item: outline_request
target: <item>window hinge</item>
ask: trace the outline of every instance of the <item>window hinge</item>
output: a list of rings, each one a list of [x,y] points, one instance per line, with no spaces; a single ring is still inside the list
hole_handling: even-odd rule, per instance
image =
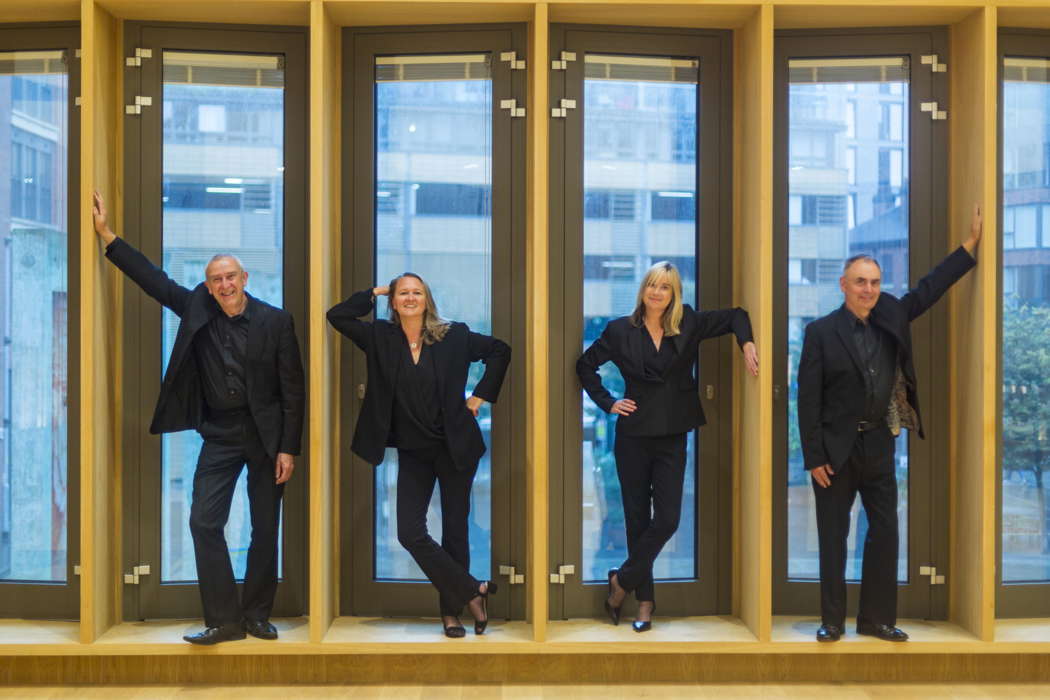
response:
[[[567,70],[567,62],[576,60],[576,56],[575,52],[561,51],[559,59],[552,60],[552,64],[551,66],[552,70]]]
[[[77,95],[74,99],[74,106],[79,107],[82,105],[82,97]]]
[[[550,583],[555,584],[564,584],[566,577],[575,574],[575,566],[570,564],[568,565],[560,565],[558,568],[557,573],[550,573]]]
[[[921,55],[921,64],[931,66],[931,71],[935,73],[943,73],[947,72],[947,67],[945,63],[939,62],[939,56],[936,54],[930,54],[928,55]]]
[[[508,110],[511,117],[524,117],[526,113],[525,107],[518,107],[516,99],[502,99],[500,102],[500,108]]]
[[[709,384],[706,387],[706,398],[709,400],[713,400],[715,396],[715,389],[713,385]]]
[[[526,67],[526,63],[524,59],[518,59],[515,51],[506,51],[500,53],[500,60],[504,62],[509,62],[511,70],[524,70]]]
[[[365,396],[366,390],[365,384],[361,383],[357,387],[356,393],[358,398],[363,400]]]
[[[947,110],[939,110],[939,104],[935,101],[930,101],[928,102],[921,102],[920,106],[921,112],[929,112],[931,115],[931,119],[936,120],[947,120]]]
[[[80,48],[76,48],[74,54],[76,59],[80,59],[82,56],[82,49]]]
[[[131,585],[138,585],[140,581],[140,576],[145,576],[150,575],[150,565],[147,564],[134,566],[131,573],[124,574],[124,583]]]
[[[576,109],[576,100],[572,99],[561,98],[559,103],[559,107],[553,107],[551,111],[551,116],[554,118],[566,118],[568,109]]]
[[[149,96],[142,96],[136,95],[134,99],[135,103],[125,107],[126,114],[132,114],[136,115],[142,113],[142,107],[152,105],[152,98]]]
[[[516,568],[514,566],[500,565],[499,570],[500,575],[507,576],[509,585],[523,584],[525,581],[525,576],[516,572]]]
[[[782,387],[778,384],[773,384],[773,397],[775,401],[781,400],[780,398]]]
[[[81,572],[81,568],[80,564],[74,564],[73,567],[73,575],[76,576],[80,576]]]
[[[936,567],[930,566],[920,566],[920,571],[919,569],[920,576],[930,576],[930,585],[938,585],[945,584],[946,579],[944,575],[937,575]]]
[[[126,66],[137,67],[141,67],[143,59],[148,59],[152,58],[152,49],[144,48],[136,48],[135,51],[134,56],[126,57],[125,61]]]

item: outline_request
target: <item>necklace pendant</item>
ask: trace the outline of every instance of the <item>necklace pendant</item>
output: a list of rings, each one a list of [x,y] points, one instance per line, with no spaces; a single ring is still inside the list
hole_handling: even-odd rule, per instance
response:
[[[418,346],[418,342],[411,342],[410,344],[410,348],[412,349],[416,349]]]

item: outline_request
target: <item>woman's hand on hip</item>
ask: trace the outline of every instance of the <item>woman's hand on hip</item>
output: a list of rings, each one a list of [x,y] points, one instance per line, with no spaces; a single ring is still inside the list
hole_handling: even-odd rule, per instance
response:
[[[609,412],[613,414],[624,416],[628,416],[635,411],[637,407],[634,401],[629,399],[621,399],[614,403]]]
[[[476,396],[473,395],[466,399],[466,407],[476,419],[479,414],[480,409],[484,403],[484,400]]]

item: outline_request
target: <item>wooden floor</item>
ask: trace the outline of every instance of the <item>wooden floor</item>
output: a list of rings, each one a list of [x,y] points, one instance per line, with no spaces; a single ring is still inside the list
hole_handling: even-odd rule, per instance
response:
[[[642,686],[628,685],[523,685],[501,684],[462,686],[451,685],[323,686],[106,686],[14,687],[0,688],[0,699],[65,700],[96,699],[103,700],[193,700],[242,697],[254,700],[342,699],[437,700],[525,700],[534,698],[544,700],[637,700],[641,698],[661,700],[767,699],[772,698],[815,700],[909,700],[1004,698],[1017,699],[1050,698],[1050,685],[1014,684],[877,684],[827,683],[823,684],[650,684]]]

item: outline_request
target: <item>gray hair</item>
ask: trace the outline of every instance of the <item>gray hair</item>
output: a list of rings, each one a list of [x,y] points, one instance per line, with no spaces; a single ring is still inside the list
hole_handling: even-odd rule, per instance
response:
[[[875,265],[881,271],[881,266],[875,258],[869,254],[863,253],[861,254],[853,255],[845,260],[843,266],[843,276],[847,271],[855,262],[862,261],[869,262]]]
[[[239,271],[244,272],[244,267],[240,260],[236,255],[229,253],[221,253],[213,256],[208,262],[205,267],[205,274],[207,278],[208,270],[212,264],[225,259],[231,260],[236,264]]]

